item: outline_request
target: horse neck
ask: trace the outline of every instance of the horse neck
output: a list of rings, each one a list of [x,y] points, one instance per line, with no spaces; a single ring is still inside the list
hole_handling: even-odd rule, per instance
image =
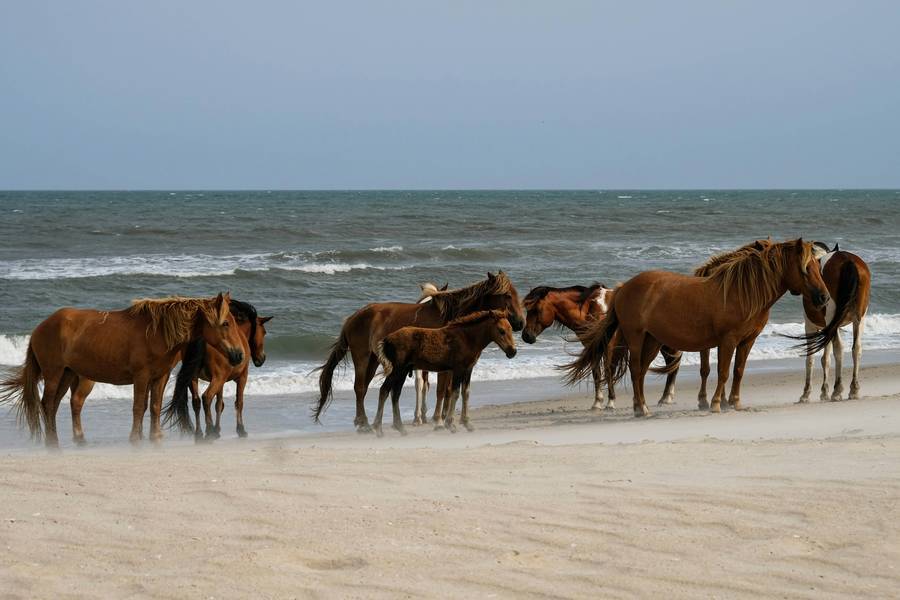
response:
[[[415,317],[414,325],[422,327],[439,327],[445,325],[449,320],[444,318],[434,301],[416,304]]]
[[[552,304],[555,314],[555,320],[564,326],[574,331],[578,330],[584,326],[588,319],[588,302],[579,303],[571,298],[563,295],[562,298],[552,300]]]
[[[461,327],[460,330],[465,338],[472,344],[474,352],[480,353],[485,348],[493,341],[490,330],[493,325],[493,320],[486,320],[475,324]]]

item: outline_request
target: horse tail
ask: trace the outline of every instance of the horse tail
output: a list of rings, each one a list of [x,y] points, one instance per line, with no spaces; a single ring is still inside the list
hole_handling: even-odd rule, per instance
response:
[[[664,351],[662,351],[664,358],[669,358],[672,360],[667,360],[665,366],[661,367],[652,367],[648,370],[656,374],[665,375],[669,375],[677,371],[680,367],[680,363],[683,353],[680,351],[676,351],[672,354],[668,354]]]
[[[396,358],[396,349],[393,344],[386,339],[382,339],[375,347],[374,352],[383,369],[384,377],[386,378],[394,371],[394,362]]]
[[[189,433],[194,431],[188,404],[188,391],[193,380],[198,377],[206,356],[206,342],[200,338],[189,343],[184,352],[181,367],[178,372],[172,398],[166,405],[162,413],[164,426],[177,427],[180,431]]]
[[[322,414],[330,403],[333,397],[332,389],[333,375],[336,368],[345,360],[349,347],[349,342],[343,328],[338,338],[332,346],[328,357],[324,365],[315,369],[321,372],[319,379],[319,384],[320,396],[318,401],[312,412],[314,421],[318,423]]]
[[[579,337],[584,347],[574,362],[558,367],[566,373],[565,380],[568,385],[573,385],[593,373],[595,369],[601,367],[605,362],[610,361],[610,350],[616,349],[610,345],[620,326],[614,305],[602,320],[598,320],[589,326]],[[614,352],[609,365],[609,373],[603,376],[603,380],[610,379],[616,381],[624,375],[624,369],[627,365],[628,352],[626,348],[621,352]]]
[[[17,425],[23,428],[27,425],[32,439],[41,440],[43,433],[41,421],[45,415],[38,388],[39,383],[42,377],[41,370],[30,342],[29,342],[24,363],[19,369],[12,372],[0,383],[0,404],[14,404],[16,409]]]
[[[810,355],[824,349],[835,337],[841,324],[847,317],[851,309],[855,306],[859,290],[860,279],[857,267],[852,261],[848,261],[843,264],[839,273],[837,292],[837,298],[831,298],[835,308],[833,317],[820,331],[796,338],[805,340],[805,355]]]

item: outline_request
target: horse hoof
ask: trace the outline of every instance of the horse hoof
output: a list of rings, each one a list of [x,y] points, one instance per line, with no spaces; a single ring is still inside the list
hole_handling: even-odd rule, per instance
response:
[[[409,434],[408,433],[405,428],[406,427],[400,426],[394,426],[393,428],[399,432],[401,436],[405,436]]]
[[[415,417],[412,423],[413,426],[419,426],[424,424],[423,418],[419,417]]]
[[[86,439],[82,436],[83,437],[79,437],[73,438],[73,440],[74,444],[79,447],[83,447],[87,445],[87,443]]]
[[[859,390],[851,390],[848,397],[849,400],[858,400],[860,397]]]
[[[835,393],[831,395],[830,400],[832,402],[838,402],[842,400],[841,394],[839,393]]]
[[[800,397],[796,403],[799,404],[809,403],[809,397],[808,395],[804,395]]]
[[[740,411],[744,410],[744,409],[741,404],[740,400],[737,400],[729,402],[734,411]]]
[[[377,437],[379,438],[383,437],[384,434],[382,429],[380,428],[375,428],[374,430]]]
[[[462,424],[464,425],[464,426],[468,432],[472,432],[476,430],[475,429],[474,426],[467,422]]]
[[[238,427],[236,433],[237,431],[237,435],[241,438],[245,438],[249,436],[246,430],[242,427]]]
[[[357,433],[360,434],[367,434],[372,432],[373,431],[372,427],[368,424],[363,424],[365,425],[358,425],[357,428]]]
[[[449,424],[451,425],[447,425],[447,429],[452,433],[456,433],[457,432],[457,428],[455,424]]]
[[[721,407],[720,403],[714,402],[709,408],[709,412],[714,413],[721,413]]]

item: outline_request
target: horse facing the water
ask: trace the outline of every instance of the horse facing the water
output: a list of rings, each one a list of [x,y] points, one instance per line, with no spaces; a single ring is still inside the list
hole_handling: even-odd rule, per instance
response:
[[[230,310],[236,321],[241,334],[244,358],[239,364],[231,365],[226,357],[216,350],[208,351],[202,339],[186,354],[176,379],[176,383],[172,398],[163,410],[163,423],[178,427],[182,432],[193,432],[198,441],[204,437],[200,419],[201,397],[204,410],[207,440],[220,437],[221,416],[224,409],[223,388],[227,382],[234,381],[236,385],[235,410],[237,433],[239,437],[247,437],[242,414],[245,387],[248,379],[250,359],[256,367],[261,367],[266,359],[264,344],[267,332],[265,326],[273,317],[259,317],[256,308],[251,304],[232,299],[230,303]],[[189,387],[196,421],[196,430],[192,425],[187,406],[187,391]],[[202,378],[210,383],[201,396],[198,389],[198,381]],[[216,416],[213,424],[211,412],[212,398],[216,398]]]
[[[516,354],[515,342],[512,335],[512,328],[505,311],[491,310],[473,313],[455,320],[440,328],[404,327],[388,335],[376,345],[375,353],[385,373],[385,379],[380,389],[378,410],[374,422],[376,435],[381,436],[384,404],[388,393],[392,395],[393,415],[393,427],[405,435],[399,409],[399,399],[405,379],[416,369],[440,372],[449,371],[452,375],[451,391],[445,427],[455,433],[455,406],[461,390],[463,398],[463,409],[461,421],[464,425],[468,424],[467,402],[472,371],[484,349],[492,342],[496,343],[505,353],[508,358],[513,358]]]
[[[804,295],[814,306],[824,307],[829,297],[810,243],[797,240],[772,244],[760,249],[751,244],[724,256],[705,278],[662,271],[647,271],[636,276],[617,288],[609,314],[583,335],[585,347],[576,360],[563,368],[568,372],[568,382],[572,384],[584,378],[600,365],[616,380],[624,376],[626,367],[630,370],[634,393],[634,416],[650,415],[644,400],[643,383],[647,370],[662,345],[684,351],[700,351],[715,347],[718,351],[718,380],[710,411],[720,412],[731,361],[734,355],[734,374],[729,401],[736,409],[740,409],[740,385],[747,357],[754,342],[766,324],[771,306],[788,291],[795,295]],[[626,347],[624,352],[614,354],[612,341],[616,333],[620,334]],[[810,337],[811,344],[834,334],[826,329]]]
[[[515,331],[520,331],[524,324],[524,317],[516,289],[506,274],[502,270],[496,275],[488,273],[486,279],[463,288],[432,294],[431,301],[422,304],[393,302],[369,304],[347,318],[325,364],[321,366],[319,382],[320,396],[313,410],[313,418],[317,422],[332,399],[332,381],[334,371],[345,359],[349,351],[354,369],[354,390],[356,398],[356,415],[354,423],[360,433],[372,431],[365,410],[364,401],[367,389],[377,370],[379,363],[374,352],[376,344],[394,331],[410,325],[426,328],[438,328],[462,316],[483,310],[500,309],[508,311],[509,322]]]
[[[143,436],[142,421],[146,411],[148,391],[151,399],[151,440],[161,439],[160,416],[163,392],[171,370],[191,341],[201,338],[227,356],[230,363],[236,364],[244,360],[240,334],[229,309],[229,294],[220,294],[215,298],[172,298],[135,300],[129,309],[113,311],[67,308],[60,309],[37,326],[32,333],[23,366],[0,384],[0,403],[12,403],[16,405],[20,425],[27,425],[34,439],[42,436],[41,420],[46,430],[45,443],[49,446],[58,446],[56,416],[61,398],[81,378],[118,385],[133,384],[134,396],[131,441],[137,443]],[[42,397],[37,392],[41,379],[45,382]]]

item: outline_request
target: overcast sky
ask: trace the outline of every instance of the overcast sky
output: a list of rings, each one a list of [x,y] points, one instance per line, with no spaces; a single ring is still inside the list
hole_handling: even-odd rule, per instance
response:
[[[393,2],[57,1],[0,1],[0,188],[264,188],[529,188],[900,187],[900,1],[867,1],[547,2],[428,1]]]

